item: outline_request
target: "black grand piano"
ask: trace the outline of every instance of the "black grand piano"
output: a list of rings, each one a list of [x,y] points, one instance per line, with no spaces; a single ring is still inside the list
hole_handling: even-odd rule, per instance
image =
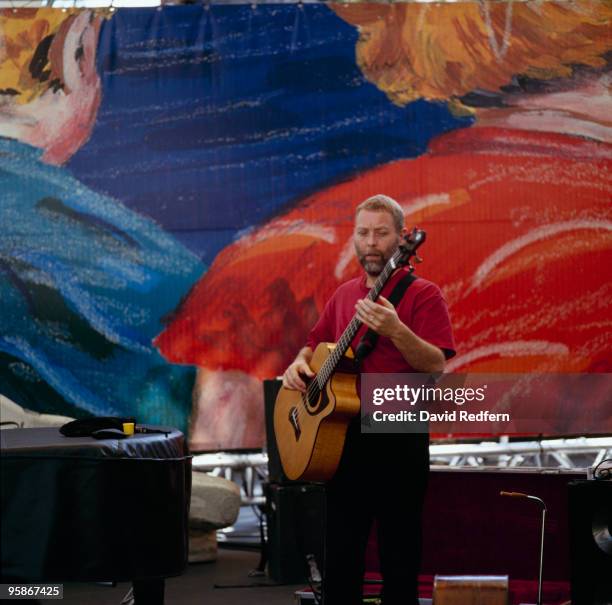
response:
[[[133,581],[135,603],[162,605],[164,598],[164,578],[181,574],[186,567],[188,552],[188,517],[191,487],[191,459],[182,433],[172,428],[148,427],[161,433],[137,434],[125,439],[94,439],[90,437],[64,437],[57,428],[6,429],[0,430],[1,452],[1,583],[61,583],[75,581],[113,582]]]

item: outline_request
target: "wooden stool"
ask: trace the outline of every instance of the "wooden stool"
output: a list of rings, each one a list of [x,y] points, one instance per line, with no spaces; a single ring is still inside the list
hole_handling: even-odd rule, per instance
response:
[[[508,583],[508,576],[440,576],[436,575],[434,579],[433,600],[433,605],[508,605],[509,600]]]

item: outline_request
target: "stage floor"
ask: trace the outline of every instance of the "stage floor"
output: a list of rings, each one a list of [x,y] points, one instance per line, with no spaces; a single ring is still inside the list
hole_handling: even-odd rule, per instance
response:
[[[166,579],[165,603],[176,605],[263,605],[294,605],[293,596],[296,590],[303,588],[303,584],[292,586],[277,586],[270,582],[267,577],[249,577],[249,572],[257,567],[260,552],[219,548],[218,561],[211,563],[190,564],[184,576]],[[130,587],[130,583],[121,583],[114,587],[92,584],[64,584],[64,604],[69,605],[118,605]]]
[[[275,585],[266,577],[249,577],[249,572],[257,567],[259,560],[259,552],[255,550],[238,550],[231,548],[219,548],[218,561],[211,563],[190,564],[184,575],[166,580],[166,603],[174,605],[261,605],[295,605],[294,595],[296,591],[304,589],[304,584],[292,585]],[[130,586],[127,582],[114,587],[92,584],[64,584],[64,604],[69,605],[119,605]],[[536,585],[531,582],[511,582],[512,603],[535,602],[528,597],[535,594]],[[545,593],[552,597],[546,600],[547,605],[559,605],[565,601],[564,595],[568,587],[559,583],[545,583]],[[422,580],[421,593],[423,597],[431,597],[432,577],[424,576]]]

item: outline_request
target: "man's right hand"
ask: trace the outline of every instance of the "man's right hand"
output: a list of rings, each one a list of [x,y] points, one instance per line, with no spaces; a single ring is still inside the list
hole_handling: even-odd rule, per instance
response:
[[[302,359],[296,359],[287,369],[284,374],[282,379],[283,387],[293,390],[297,390],[303,392],[307,389],[303,377],[313,378],[315,375],[306,361]]]

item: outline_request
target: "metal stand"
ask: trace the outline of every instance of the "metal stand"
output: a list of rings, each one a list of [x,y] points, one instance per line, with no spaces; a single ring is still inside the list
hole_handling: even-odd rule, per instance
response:
[[[509,492],[501,491],[500,495],[505,496],[525,498],[536,501],[541,505],[542,513],[541,529],[540,552],[539,568],[538,589],[537,605],[543,605],[542,600],[543,567],[544,542],[545,528],[546,506],[543,500],[535,496],[530,495],[518,492]]]

